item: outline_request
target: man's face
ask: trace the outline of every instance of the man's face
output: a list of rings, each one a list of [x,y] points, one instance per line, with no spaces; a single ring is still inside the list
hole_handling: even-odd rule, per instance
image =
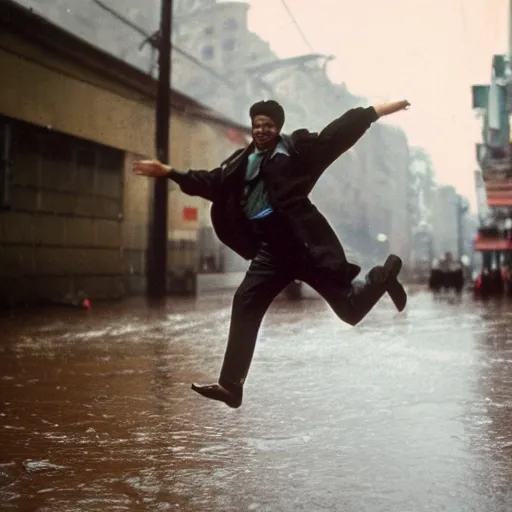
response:
[[[279,130],[272,119],[264,115],[259,115],[254,117],[252,124],[252,133],[255,144],[258,149],[266,149],[270,148],[274,145],[279,134]]]

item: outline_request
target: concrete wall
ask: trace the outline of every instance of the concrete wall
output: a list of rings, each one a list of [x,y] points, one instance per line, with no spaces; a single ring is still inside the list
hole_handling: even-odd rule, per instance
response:
[[[141,154],[150,155],[154,154],[154,113],[151,100],[142,98],[137,93],[109,82],[98,74],[84,69],[78,64],[72,64],[47,51],[42,50],[5,34],[0,34],[1,47],[0,52],[0,68],[10,70],[1,77],[0,114],[105,145]]]
[[[216,270],[235,271],[242,270],[246,267],[244,261],[228,249],[223,247],[214,234],[211,224],[210,213],[210,203],[202,198],[188,196],[182,193],[175,184],[171,184],[169,216],[169,238],[173,240],[181,240],[179,248],[171,255],[170,266],[189,269],[192,265],[201,267],[201,260],[209,256],[214,256],[218,265],[224,265]],[[240,143],[229,139],[225,130],[221,130],[205,123],[192,122],[185,119],[181,121],[180,131],[182,142],[175,150],[179,152],[179,157],[172,162],[182,162],[175,168],[182,169],[210,170],[218,166],[233,152],[240,147]],[[185,209],[197,209],[197,220],[186,219]],[[198,247],[195,255],[190,252],[190,248],[194,245]],[[205,237],[197,236],[201,230],[203,234],[209,234]]]

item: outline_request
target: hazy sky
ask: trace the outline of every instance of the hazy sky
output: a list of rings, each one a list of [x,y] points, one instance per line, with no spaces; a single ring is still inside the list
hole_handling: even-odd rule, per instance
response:
[[[333,81],[346,83],[353,92],[370,97],[375,102],[406,98],[413,104],[411,110],[396,115],[392,121],[405,130],[411,144],[425,147],[432,154],[438,181],[455,185],[459,192],[469,197],[473,205],[475,200],[473,173],[476,167],[474,144],[479,140],[480,125],[471,109],[470,85],[480,83],[488,83],[491,71],[491,58],[494,53],[505,53],[508,42],[508,0],[286,0],[315,52],[335,55],[337,59],[328,66]],[[286,12],[280,0],[249,0],[249,28],[271,43],[273,49],[281,58],[310,52]]]

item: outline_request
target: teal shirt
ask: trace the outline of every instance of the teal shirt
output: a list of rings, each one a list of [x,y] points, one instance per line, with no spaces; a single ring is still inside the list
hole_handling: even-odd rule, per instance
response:
[[[268,197],[264,182],[259,175],[261,163],[266,155],[266,151],[261,151],[255,150],[248,158],[248,162],[245,174],[245,200],[244,213],[250,220],[265,217],[274,211]],[[289,154],[282,142],[279,142],[273,152],[270,158],[272,158],[279,153],[289,156]]]

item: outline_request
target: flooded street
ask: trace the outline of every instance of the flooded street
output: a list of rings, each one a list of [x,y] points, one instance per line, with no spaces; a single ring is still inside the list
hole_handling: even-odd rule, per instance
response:
[[[512,302],[482,303],[468,296],[459,301],[421,291],[411,295],[407,313],[398,316],[386,299],[356,329],[341,323],[321,300],[275,301],[263,327],[241,408],[236,411],[191,392],[190,382],[215,380],[220,368],[228,326],[231,295],[207,296],[197,300],[169,299],[164,309],[152,310],[142,300],[111,304],[93,304],[92,311],[50,310],[1,317],[0,370],[0,510],[33,511],[225,511],[462,512],[511,512],[512,504]]]

